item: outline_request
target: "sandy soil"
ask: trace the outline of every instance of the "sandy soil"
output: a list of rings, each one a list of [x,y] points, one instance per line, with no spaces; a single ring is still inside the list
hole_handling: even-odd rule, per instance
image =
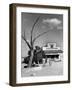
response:
[[[63,75],[63,61],[57,62],[53,62],[53,60],[50,66],[49,63],[48,63],[44,65],[40,65],[39,67],[25,68],[24,67],[25,64],[22,64],[21,71],[21,76],[23,77],[36,76],[50,76],[59,75]]]

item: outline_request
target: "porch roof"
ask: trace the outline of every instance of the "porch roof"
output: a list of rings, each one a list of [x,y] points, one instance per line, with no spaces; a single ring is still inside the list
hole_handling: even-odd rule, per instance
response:
[[[63,51],[61,50],[45,50],[45,52],[44,50],[45,54],[50,53],[63,53]]]

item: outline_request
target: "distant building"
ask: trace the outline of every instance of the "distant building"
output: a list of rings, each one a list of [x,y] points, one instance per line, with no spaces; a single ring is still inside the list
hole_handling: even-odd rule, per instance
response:
[[[46,57],[52,60],[52,59],[56,61],[61,60],[61,58],[63,51],[59,48],[61,47],[57,47],[56,44],[57,43],[48,43],[47,45],[42,48],[44,52]]]

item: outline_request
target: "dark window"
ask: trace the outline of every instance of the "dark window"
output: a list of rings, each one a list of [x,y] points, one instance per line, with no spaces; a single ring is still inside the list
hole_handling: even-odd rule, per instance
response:
[[[53,45],[51,45],[51,48],[53,48]]]

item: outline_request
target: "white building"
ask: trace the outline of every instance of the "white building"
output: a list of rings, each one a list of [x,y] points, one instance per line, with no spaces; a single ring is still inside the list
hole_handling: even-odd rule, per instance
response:
[[[45,54],[48,59],[57,61],[61,60],[61,58],[63,51],[59,48],[61,47],[57,47],[56,44],[57,43],[48,43],[47,45],[42,48]]]

